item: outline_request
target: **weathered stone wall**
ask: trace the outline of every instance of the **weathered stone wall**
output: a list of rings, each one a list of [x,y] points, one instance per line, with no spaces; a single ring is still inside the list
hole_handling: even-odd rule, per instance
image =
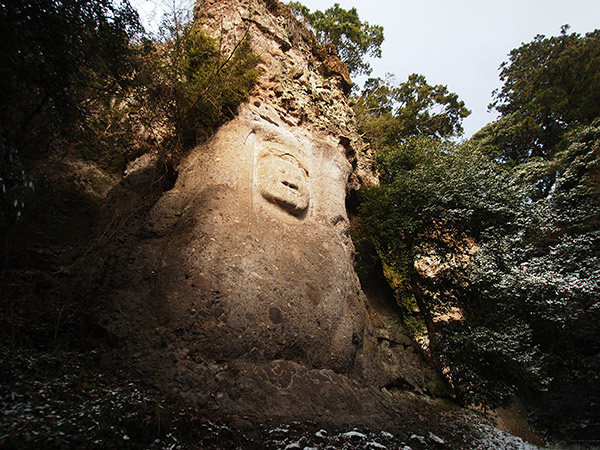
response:
[[[177,183],[159,199],[140,226],[121,239],[118,249],[105,265],[106,300],[109,305],[103,317],[103,325],[122,345],[122,357],[148,378],[201,406],[220,411],[269,416],[314,417],[318,408],[345,410],[354,417],[358,409],[368,415],[390,417],[378,388],[388,385],[433,392],[435,377],[426,368],[396,324],[389,328],[394,319],[380,299],[369,304],[354,270],[346,202],[347,192],[363,183],[376,183],[344,93],[350,78],[334,53],[317,45],[311,35],[279,2],[256,0],[206,0],[196,7],[196,20],[221,42],[226,52],[246,37],[262,60],[263,74],[249,102],[241,107],[236,117],[218,130],[210,140],[193,150],[179,165]],[[305,404],[294,403],[291,399],[307,399]],[[338,398],[340,405],[328,404]]]
[[[348,92],[352,83],[346,67],[337,57],[335,47],[318,45],[310,31],[294,17],[288,8],[277,1],[235,0],[227,2],[216,0],[207,0],[196,4],[195,17],[205,30],[219,41],[229,52],[244,38],[249,39],[253,49],[263,60],[261,67],[264,71],[250,104],[255,106],[267,122],[275,115],[277,124],[282,121],[292,128],[300,127],[336,146],[342,145],[353,168],[349,187],[356,189],[361,183],[374,184],[378,182],[372,171],[372,161],[364,144],[356,132],[353,109],[347,103],[344,92]],[[269,106],[260,108],[259,102]]]

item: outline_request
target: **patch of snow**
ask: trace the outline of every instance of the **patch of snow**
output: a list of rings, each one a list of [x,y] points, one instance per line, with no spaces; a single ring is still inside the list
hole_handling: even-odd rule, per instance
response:
[[[441,438],[437,436],[430,432],[429,433],[429,438],[433,440],[435,442],[441,444],[445,444],[445,441]]]
[[[340,437],[344,438],[357,439],[366,439],[367,437],[366,435],[355,430],[352,431],[340,434]]]
[[[412,434],[410,437],[411,440],[416,440],[420,443],[422,444],[426,444],[426,440],[424,436],[416,435],[417,434]]]
[[[382,449],[387,450],[387,448],[386,446],[381,444],[374,441],[370,441],[372,442],[368,442],[365,444],[367,448]]]
[[[512,435],[490,425],[481,423],[476,425],[475,429],[480,432],[480,438],[474,442],[473,448],[476,450],[500,449],[505,450],[539,450],[539,447],[528,443],[524,441],[520,438]]]

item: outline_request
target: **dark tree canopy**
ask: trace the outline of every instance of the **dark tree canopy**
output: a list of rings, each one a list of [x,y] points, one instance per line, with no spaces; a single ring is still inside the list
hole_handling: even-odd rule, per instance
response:
[[[141,29],[137,14],[127,1],[117,2],[110,0],[13,0],[0,3],[0,95],[2,99],[0,113],[0,230],[6,221],[18,219],[21,213],[24,190],[31,186],[25,175],[25,159],[39,155],[57,136],[64,136],[75,131],[85,115],[86,106],[99,97],[114,94],[130,82],[134,66],[131,40]]]
[[[53,134],[80,116],[80,102],[99,93],[114,90],[127,81],[132,71],[130,40],[141,29],[137,14],[127,1],[117,3],[109,0],[15,0],[0,4],[0,28],[2,36],[0,76],[2,80],[0,90],[3,100],[0,112],[5,131],[18,140],[29,134],[39,132],[43,127]]]
[[[578,126],[589,124],[600,115],[600,29],[582,36],[576,33],[567,34],[568,26],[564,26],[559,36],[548,38],[540,34],[531,42],[511,51],[508,60],[500,66],[500,79],[505,85],[494,94],[494,102],[489,106],[501,113],[499,121],[483,129],[479,136],[486,137],[489,143],[496,147],[495,151],[502,161],[521,163],[532,157],[552,158],[554,149],[565,132]]]

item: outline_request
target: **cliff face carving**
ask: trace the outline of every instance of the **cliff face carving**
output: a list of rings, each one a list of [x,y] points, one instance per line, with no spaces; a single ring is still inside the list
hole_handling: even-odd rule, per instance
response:
[[[283,7],[258,1],[244,2],[205,1],[197,10],[197,21],[224,44],[225,53],[233,50],[241,39],[248,38],[263,61],[263,76],[249,103],[242,106],[236,118],[220,129],[208,143],[196,149],[180,166],[177,183],[153,208],[148,231],[161,237],[154,271],[164,295],[166,314],[186,323],[189,333],[196,336],[188,343],[203,355],[217,359],[248,357],[257,360],[289,359],[314,367],[348,373],[362,344],[366,317],[365,307],[352,265],[352,246],[347,235],[348,221],[345,205],[346,184],[353,169],[346,156],[347,149],[340,143],[340,135],[358,142],[347,125],[350,115],[339,86],[341,79],[337,77],[325,78],[317,72],[321,61],[311,56],[310,37],[288,17],[275,15],[270,9]],[[180,273],[173,274],[173,267],[180,267]]]
[[[189,331],[197,337],[190,341],[201,353],[218,359],[248,357],[260,360],[291,359],[316,367],[348,372],[361,345],[365,324],[365,309],[353,269],[350,243],[345,234],[347,223],[344,201],[345,185],[351,169],[341,148],[290,127],[273,114],[270,121],[265,120],[256,106],[247,106],[203,148],[196,151],[183,166],[176,185],[153,208],[148,231],[163,235],[154,270],[165,293],[165,306],[177,312],[180,321],[195,316]],[[174,263],[182,268],[179,274],[172,273]]]
[[[263,74],[248,104],[241,106],[238,115],[182,161],[175,186],[161,196],[139,228],[123,239],[117,256],[107,261],[105,272],[109,307],[103,317],[103,325],[123,343],[124,356],[149,378],[201,406],[223,411],[266,416],[290,414],[297,418],[316,418],[326,410],[342,409],[362,420],[393,420],[381,397],[380,386],[405,383],[417,390],[434,390],[434,376],[421,364],[408,339],[384,324],[389,312],[367,301],[353,267],[353,247],[350,237],[345,195],[362,183],[374,181],[343,92],[350,81],[343,65],[325,49],[316,45],[312,36],[278,2],[262,0],[207,0],[197,5],[196,20],[230,52],[245,37],[261,58]]]

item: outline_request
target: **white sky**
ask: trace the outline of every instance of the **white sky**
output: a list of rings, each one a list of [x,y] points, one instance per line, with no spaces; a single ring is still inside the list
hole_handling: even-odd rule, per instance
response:
[[[487,123],[495,119],[495,114],[486,112],[491,99],[491,92],[500,86],[498,68],[512,49],[531,41],[538,34],[549,36],[558,35],[563,24],[571,25],[571,32],[586,33],[600,27],[600,0],[319,0],[301,0],[312,12],[316,9],[325,10],[337,2],[345,9],[356,7],[361,20],[384,27],[385,40],[382,47],[382,58],[371,61],[374,77],[384,77],[386,73],[393,73],[401,83],[412,73],[423,74],[429,83],[447,85],[449,90],[458,94],[472,113],[463,123],[465,130],[465,137],[469,137]],[[190,0],[132,0],[132,4],[140,6],[148,12],[153,11],[155,2],[181,2]]]

